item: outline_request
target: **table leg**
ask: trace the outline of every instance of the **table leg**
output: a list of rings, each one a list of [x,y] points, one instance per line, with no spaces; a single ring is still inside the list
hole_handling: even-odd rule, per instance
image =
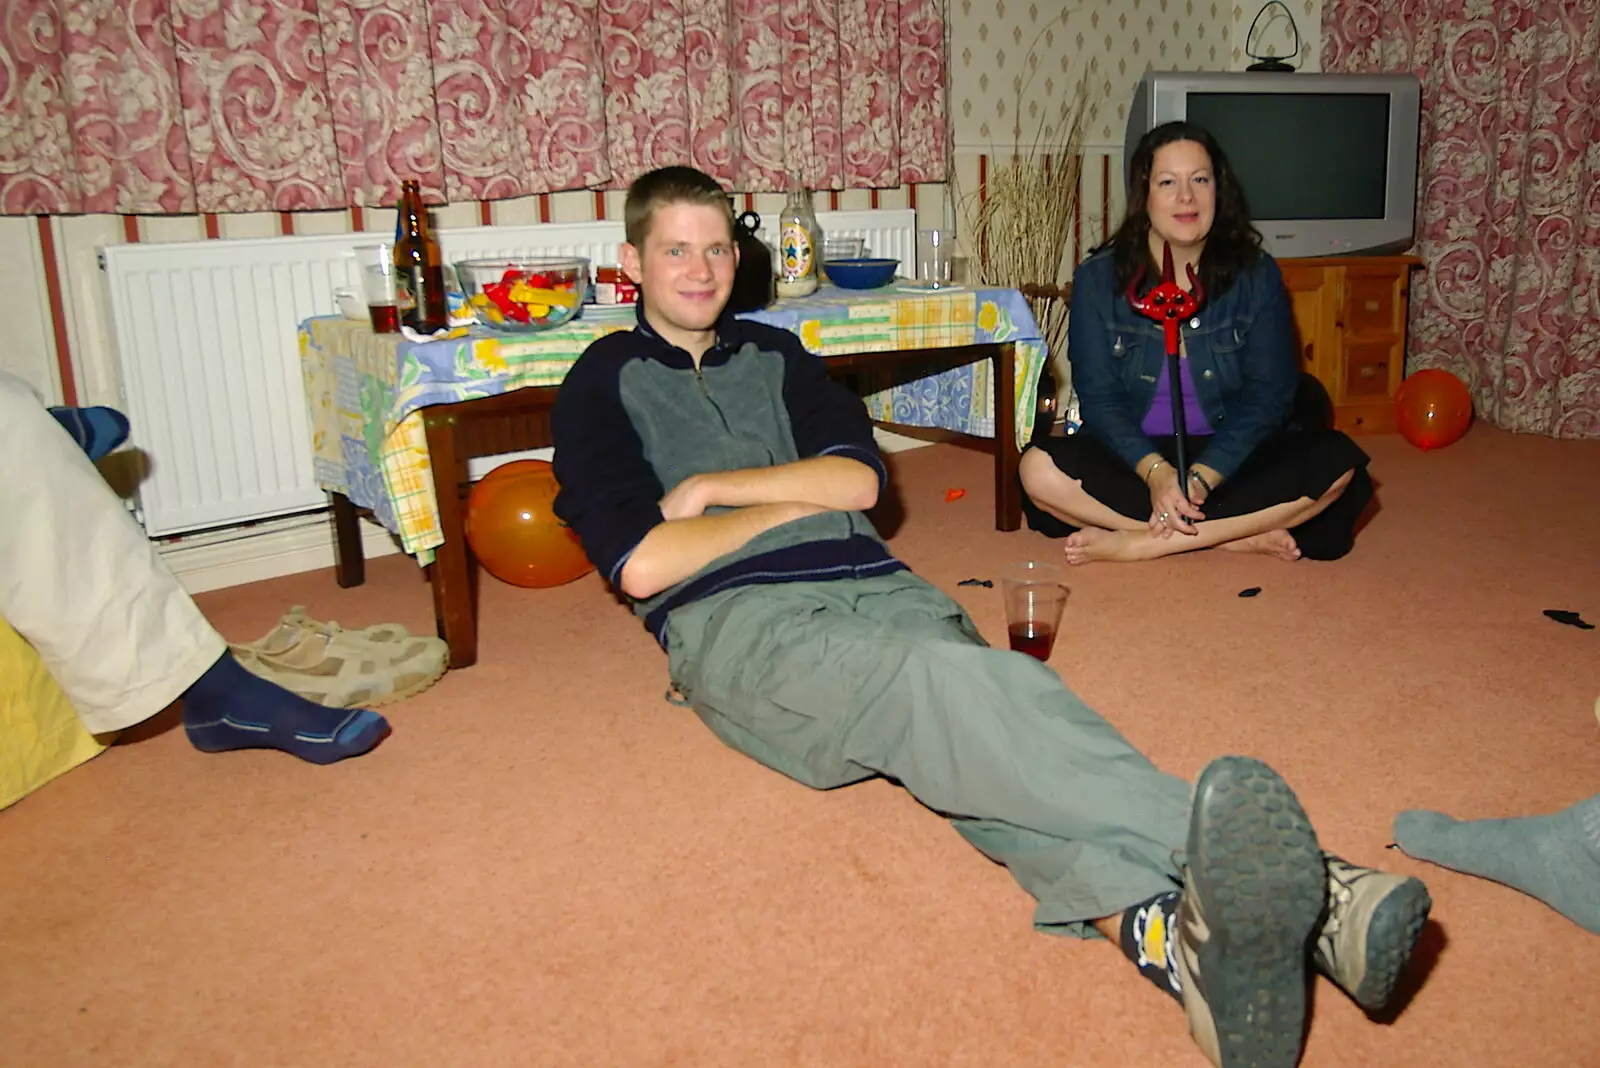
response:
[[[464,457],[458,448],[456,418],[450,415],[425,408],[423,418],[432,469],[443,543],[437,549],[430,570],[438,634],[449,645],[451,669],[473,666],[477,658],[477,607],[472,573],[476,563],[471,559],[466,539],[461,486],[467,475]]]
[[[1013,343],[999,345],[994,356],[995,438],[995,524],[998,531],[1013,531],[1019,529],[1021,522],[1020,487],[1018,481],[1019,456],[1016,437],[1015,407],[1015,352]]]
[[[364,584],[364,552],[361,539],[357,509],[345,494],[330,492],[334,539],[334,553],[336,581],[341,588],[351,588]]]

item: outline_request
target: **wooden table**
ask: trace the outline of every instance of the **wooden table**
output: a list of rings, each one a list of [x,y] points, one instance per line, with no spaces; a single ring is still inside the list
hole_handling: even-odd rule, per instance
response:
[[[450,668],[465,668],[477,662],[477,566],[464,535],[465,501],[471,487],[467,472],[469,459],[553,445],[549,417],[559,386],[527,387],[496,396],[426,407],[422,413],[444,540],[429,567],[438,633],[450,647]],[[1009,342],[937,348],[872,352],[821,357],[834,377],[847,380],[864,371],[886,371],[898,378],[911,379],[982,360],[993,360],[995,431],[994,443],[995,526],[1005,532],[1020,527],[1020,488],[1017,481],[1018,451],[1015,420],[1003,414],[1015,411],[1015,347]],[[341,587],[358,586],[365,578],[357,509],[344,494],[330,493],[335,532],[336,579]]]

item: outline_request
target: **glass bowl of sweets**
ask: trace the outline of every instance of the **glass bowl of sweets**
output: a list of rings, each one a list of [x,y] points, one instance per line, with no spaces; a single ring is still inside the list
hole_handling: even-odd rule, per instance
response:
[[[507,333],[533,333],[560,327],[578,315],[590,284],[590,261],[585,258],[498,257],[456,261],[455,271],[467,304],[478,322],[492,330]]]

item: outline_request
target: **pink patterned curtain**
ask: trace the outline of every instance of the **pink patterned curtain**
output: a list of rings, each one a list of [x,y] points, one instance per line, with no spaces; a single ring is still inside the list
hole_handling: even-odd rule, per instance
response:
[[[393,204],[401,177],[418,177],[431,200],[488,200],[575,188],[619,188],[656,165],[692,163],[742,192],[782,189],[790,172],[820,189],[887,187],[944,179],[946,165],[943,3],[939,0],[0,0],[0,214],[285,211]]]
[[[1600,438],[1600,152],[1600,21],[1595,0],[1328,0],[1324,10],[1324,69],[1339,72],[1415,72],[1423,85],[1422,147],[1419,180],[1419,253],[1426,262],[1412,301],[1411,348],[1416,365],[1446,368],[1461,377],[1473,391],[1478,413],[1500,427],[1562,438]]]

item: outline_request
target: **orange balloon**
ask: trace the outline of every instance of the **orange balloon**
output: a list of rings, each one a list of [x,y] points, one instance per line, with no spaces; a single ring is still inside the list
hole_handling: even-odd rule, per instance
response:
[[[1454,375],[1441,369],[1424,369],[1405,378],[1395,396],[1396,428],[1410,443],[1425,451],[1450,445],[1464,434],[1472,419],[1472,401],[1466,386]]]
[[[467,502],[466,533],[469,546],[480,563],[499,580],[522,587],[543,588],[565,584],[593,570],[575,533],[555,517],[552,505],[558,489],[551,464],[533,459],[502,464],[473,486]]]

